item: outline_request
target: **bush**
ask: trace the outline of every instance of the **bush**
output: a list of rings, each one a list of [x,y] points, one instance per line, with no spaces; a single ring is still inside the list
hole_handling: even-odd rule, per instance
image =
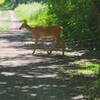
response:
[[[49,14],[49,10],[47,6],[40,3],[33,3],[31,4],[23,4],[18,6],[15,10],[16,14],[18,15],[21,20],[25,20],[24,19],[28,21],[29,24],[33,26],[36,26],[39,25],[37,26],[42,25],[55,25],[56,24],[56,20],[57,20],[54,14],[52,15],[53,14]]]
[[[5,1],[6,0],[0,0],[0,4],[3,4]]]

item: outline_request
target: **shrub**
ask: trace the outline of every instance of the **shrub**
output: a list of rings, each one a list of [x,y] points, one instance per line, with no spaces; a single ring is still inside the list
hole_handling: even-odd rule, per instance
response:
[[[54,15],[50,14],[49,15],[49,10],[47,6],[40,3],[34,3],[30,4],[23,4],[18,6],[15,10],[16,13],[21,20],[25,20],[23,19],[27,20],[29,24],[33,26],[38,25],[55,25],[56,24],[56,20],[57,20],[55,15],[53,14]]]

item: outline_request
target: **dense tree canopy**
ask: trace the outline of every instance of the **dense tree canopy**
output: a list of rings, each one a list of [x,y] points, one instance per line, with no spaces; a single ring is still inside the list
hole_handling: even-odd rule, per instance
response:
[[[82,41],[82,39],[84,43],[87,44],[87,42],[95,41],[94,42],[96,43],[94,44],[99,44],[95,42],[99,42],[98,41],[100,42],[100,33],[99,35],[100,29],[100,1],[98,0],[58,0],[60,1],[56,0],[43,0],[49,5],[50,13],[51,13],[55,14],[58,20],[58,23],[64,27],[65,31],[64,35],[70,40],[72,39],[73,40],[77,40]],[[85,41],[88,39],[91,39],[91,41]],[[97,48],[97,45],[96,46]],[[99,45],[98,46],[99,48]]]

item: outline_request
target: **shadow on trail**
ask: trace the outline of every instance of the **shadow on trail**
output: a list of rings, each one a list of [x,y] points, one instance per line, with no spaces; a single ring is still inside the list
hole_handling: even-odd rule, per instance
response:
[[[2,98],[2,100],[81,100],[86,97],[84,97],[83,93],[86,86],[88,87],[89,83],[91,83],[94,79],[94,78],[82,76],[75,76],[71,77],[70,75],[65,75],[59,70],[60,66],[65,65],[69,66],[68,68],[67,66],[67,70],[70,71],[69,68],[71,69],[73,66],[71,67],[70,68],[70,63],[82,58],[78,55],[70,55],[72,56],[66,55],[63,58],[62,56],[58,54],[58,55],[53,54],[49,56],[47,54],[37,51],[38,53],[33,56],[32,53],[32,44],[33,46],[32,38],[31,34],[27,33],[28,32],[25,33],[17,31],[13,32],[10,32],[0,33],[0,51],[1,49],[0,56],[0,98]],[[74,68],[77,67],[75,66],[74,66]]]

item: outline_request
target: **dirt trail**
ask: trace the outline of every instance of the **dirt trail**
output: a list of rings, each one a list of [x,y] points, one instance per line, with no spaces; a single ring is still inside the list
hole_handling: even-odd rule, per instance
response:
[[[39,51],[36,52],[38,53],[33,56],[32,53],[32,37],[30,33],[19,31],[18,28],[20,24],[14,13],[11,11],[8,12],[9,16],[10,14],[10,19],[11,17],[9,24],[11,25],[10,29],[11,28],[10,32],[6,32],[0,33],[0,98],[3,98],[1,100],[84,100],[83,89],[89,83],[89,79],[87,78],[81,78],[79,79],[78,77],[74,78],[68,75],[69,76],[66,76],[62,73],[60,72],[59,68],[60,66],[65,64],[66,65],[73,61],[73,57],[77,57],[77,56],[81,55],[81,53],[77,53],[77,54],[74,52],[70,54],[66,52],[66,56],[62,57],[63,56],[53,54],[53,55],[50,56],[46,55],[46,52],[37,50]]]
[[[19,19],[18,19],[13,11],[9,11],[8,13],[10,17],[11,25],[10,29],[11,27],[11,30],[18,30],[20,23]]]

